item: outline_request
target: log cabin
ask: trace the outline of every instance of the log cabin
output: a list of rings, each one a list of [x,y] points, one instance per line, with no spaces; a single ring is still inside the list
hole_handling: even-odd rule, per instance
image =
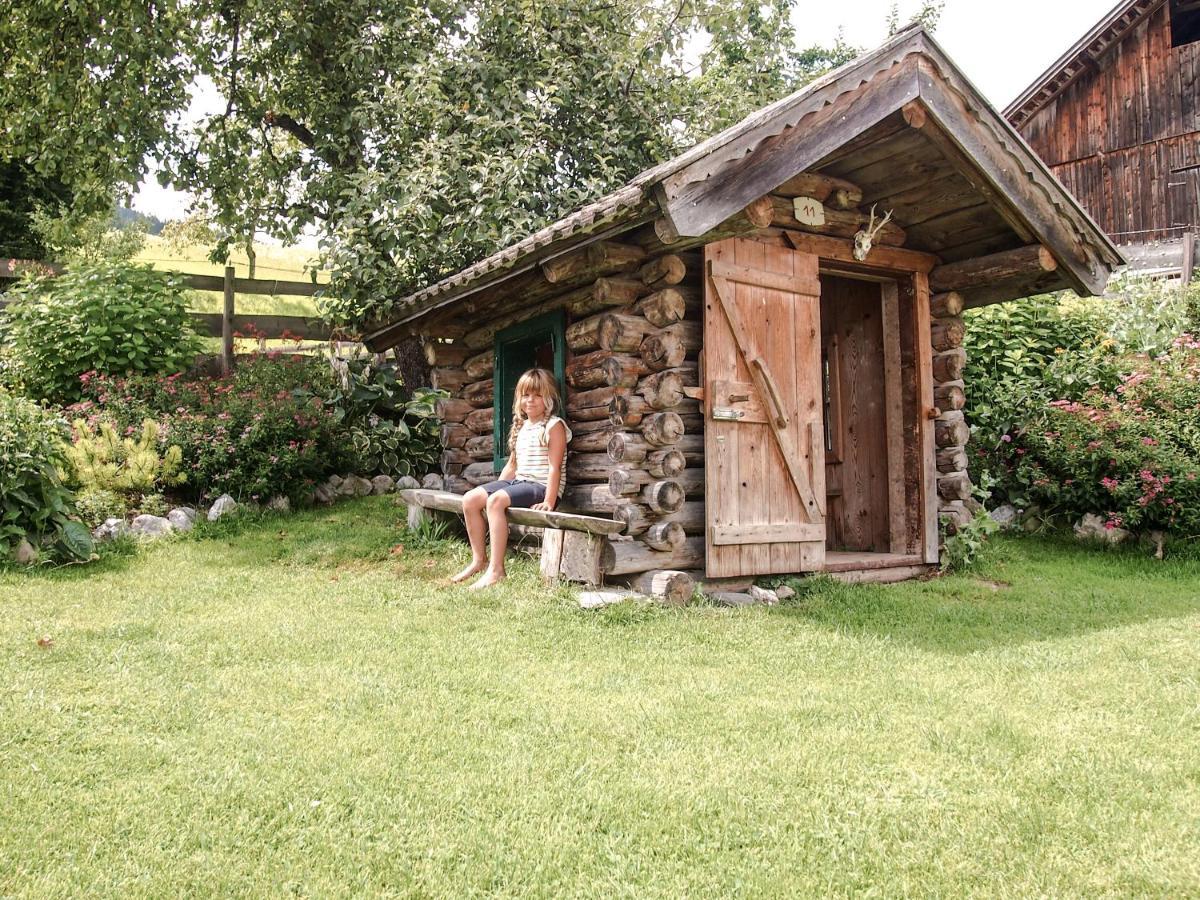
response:
[[[1194,265],[1196,236],[1200,229],[1200,0],[1122,0],[1007,106],[1003,114],[1116,243],[1135,269],[1189,277]]]
[[[407,492],[409,503],[452,510],[464,491],[492,479],[502,466],[515,380],[534,363],[558,375],[573,436],[566,463],[568,485],[561,511],[510,515],[520,525],[542,527],[543,574],[591,583],[622,578],[648,583],[679,570],[719,582],[779,573],[831,573],[894,581],[930,571],[939,561],[939,521],[953,529],[972,514],[964,403],[963,309],[1061,288],[1097,295],[1122,259],[1105,235],[1000,115],[990,107],[925,31],[916,26],[560,221],[404,299],[365,342],[378,351],[420,335],[436,386],[445,387],[442,470],[426,491]]]

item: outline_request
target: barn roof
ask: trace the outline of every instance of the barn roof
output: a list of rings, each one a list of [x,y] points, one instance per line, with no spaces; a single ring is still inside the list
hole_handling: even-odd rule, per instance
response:
[[[1053,281],[1038,284],[1039,290],[1070,286],[1082,294],[1098,293],[1121,258],[1108,239],[1006,121],[982,97],[923,28],[913,26],[887,42],[672,159],[639,174],[629,184],[491,256],[401,300],[392,311],[392,322],[366,336],[369,347],[390,347],[415,321],[570,251],[658,219],[679,236],[701,236],[801,171],[820,170],[838,176],[852,171],[868,198],[896,211],[896,221],[910,225],[911,245],[949,261],[1039,242],[1048,247],[1059,264]],[[905,106],[920,104],[924,126],[908,127]],[[928,217],[924,222],[911,222],[918,210]],[[981,302],[1008,298],[988,295]],[[906,161],[890,167],[889,159]]]
[[[1122,0],[1069,49],[1029,85],[1004,111],[1004,116],[1018,128],[1060,94],[1081,75],[1099,66],[1102,57],[1109,48],[1118,43],[1145,17],[1163,4],[1167,0]]]

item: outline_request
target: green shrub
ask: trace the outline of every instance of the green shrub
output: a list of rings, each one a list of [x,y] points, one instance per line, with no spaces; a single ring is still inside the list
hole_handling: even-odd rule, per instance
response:
[[[149,266],[114,262],[100,262],[74,269],[56,278],[43,277],[30,280],[9,291],[10,304],[6,309],[6,379],[18,382],[32,398],[67,404],[82,397],[80,377],[86,373],[173,373],[190,366],[201,345],[188,316],[184,290],[178,275],[153,271]]]
[[[1129,367],[1113,391],[1091,390],[1078,400],[1056,400],[1035,412],[1023,426],[1002,436],[996,453],[1003,491],[1008,499],[1020,506],[1037,506],[1045,517],[1062,519],[1064,524],[1088,512],[1106,515],[1109,526],[1138,530],[1161,529],[1189,537],[1200,536],[1200,380],[1200,342],[1185,334],[1166,352],[1156,357],[1140,356],[1127,361]]]
[[[98,488],[86,488],[77,492],[75,499],[75,506],[80,519],[90,528],[94,528],[110,518],[125,518],[128,512],[128,506],[124,496],[114,491]]]
[[[1021,480],[1029,470],[1012,464],[1010,443],[1015,435],[1052,430],[1043,420],[1054,401],[1078,402],[1090,394],[1110,394],[1118,388],[1124,376],[1140,368],[1139,358],[1167,353],[1178,334],[1200,330],[1200,284],[1181,292],[1177,282],[1126,276],[1110,285],[1110,297],[1081,299],[1068,292],[977,309],[967,312],[966,416],[972,430],[971,469],[976,484],[995,485],[995,500],[1006,499],[1018,504],[1027,502],[1029,483]]]
[[[0,389],[0,557],[9,557],[21,541],[27,539],[39,547],[44,555],[86,559],[93,552],[87,528],[73,520],[73,495],[63,482],[61,470],[66,465],[65,450],[68,431],[65,421],[31,401]]]

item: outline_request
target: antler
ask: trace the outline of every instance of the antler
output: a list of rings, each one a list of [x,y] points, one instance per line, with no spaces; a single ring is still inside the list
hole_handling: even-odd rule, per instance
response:
[[[875,223],[876,213],[876,204],[873,203],[870,214],[870,221],[866,230],[867,236],[873,241],[874,238],[891,219],[893,215],[894,210],[888,210],[883,218],[876,227]]]

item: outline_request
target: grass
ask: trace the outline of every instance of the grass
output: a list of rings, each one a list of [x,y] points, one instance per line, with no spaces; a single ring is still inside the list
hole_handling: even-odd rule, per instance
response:
[[[321,511],[223,526],[84,568],[0,574],[0,895],[606,896],[817,895],[1183,895],[1200,893],[1200,560],[1165,561],[1024,539],[1000,540],[981,573],[883,588],[817,582],[779,608],[666,610],[629,604],[585,614],[566,589],[541,587],[532,564],[518,561],[505,588],[477,595],[438,582],[465,559],[460,544],[416,546],[399,532],[402,510],[383,497]]]

